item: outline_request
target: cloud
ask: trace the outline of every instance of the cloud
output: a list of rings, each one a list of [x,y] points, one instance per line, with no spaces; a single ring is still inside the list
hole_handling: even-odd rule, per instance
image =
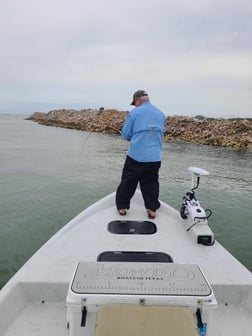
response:
[[[108,105],[115,108],[130,109],[128,103],[134,90],[141,88],[148,90],[156,103],[166,110],[172,109],[172,113],[187,114],[198,114],[202,108],[206,114],[227,116],[238,110],[246,116],[251,113],[252,99],[250,91],[244,89],[251,86],[252,76],[252,5],[251,1],[213,0],[173,1],[163,0],[149,1],[137,0],[131,3],[121,0],[93,0],[91,3],[79,0],[43,0],[1,0],[0,25],[0,83],[1,87],[0,104],[6,110],[15,109],[18,104],[32,108],[38,104],[37,110],[49,106],[53,108],[59,105],[94,107]]]

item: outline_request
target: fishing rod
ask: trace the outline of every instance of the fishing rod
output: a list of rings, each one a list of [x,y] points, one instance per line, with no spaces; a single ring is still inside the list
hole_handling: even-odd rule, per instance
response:
[[[121,132],[122,131],[118,128],[114,126],[106,125],[105,124],[104,129],[111,129],[115,131],[120,134]]]

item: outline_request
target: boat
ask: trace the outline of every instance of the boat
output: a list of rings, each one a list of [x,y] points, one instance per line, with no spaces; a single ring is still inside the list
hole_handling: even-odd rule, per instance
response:
[[[199,185],[200,177],[209,174],[205,170],[191,166],[189,170],[192,175],[192,188],[182,199],[181,209],[177,210],[162,201],[155,219],[148,219],[141,194],[138,189],[132,199],[130,210],[125,217],[120,216],[115,208],[115,193],[109,194],[83,211],[63,227],[36,252],[7,283],[0,291],[0,336],[7,336],[81,336],[133,335],[178,336],[233,336],[250,335],[252,328],[252,274],[216,240],[209,224],[210,210],[204,210],[195,196],[195,191]]]

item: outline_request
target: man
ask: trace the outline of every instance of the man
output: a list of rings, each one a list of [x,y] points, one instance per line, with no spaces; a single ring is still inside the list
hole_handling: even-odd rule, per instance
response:
[[[120,215],[126,215],[127,211],[130,207],[130,201],[134,194],[139,182],[144,201],[145,208],[147,209],[148,217],[154,219],[156,216],[156,210],[160,207],[159,196],[159,186],[158,175],[161,164],[162,148],[162,142],[164,130],[165,116],[158,108],[151,104],[147,93],[143,90],[139,90],[134,93],[131,105],[135,106],[128,115],[123,126],[121,133],[123,138],[130,141],[130,144],[122,173],[121,181],[116,193],[116,206]]]

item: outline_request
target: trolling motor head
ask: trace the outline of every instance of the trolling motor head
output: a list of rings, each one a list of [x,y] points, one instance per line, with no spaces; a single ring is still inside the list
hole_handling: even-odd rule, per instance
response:
[[[202,175],[209,175],[209,172],[203,169],[196,167],[190,167],[189,166],[188,171],[192,173],[191,192],[192,190],[192,192],[197,189],[199,185],[200,177]]]

